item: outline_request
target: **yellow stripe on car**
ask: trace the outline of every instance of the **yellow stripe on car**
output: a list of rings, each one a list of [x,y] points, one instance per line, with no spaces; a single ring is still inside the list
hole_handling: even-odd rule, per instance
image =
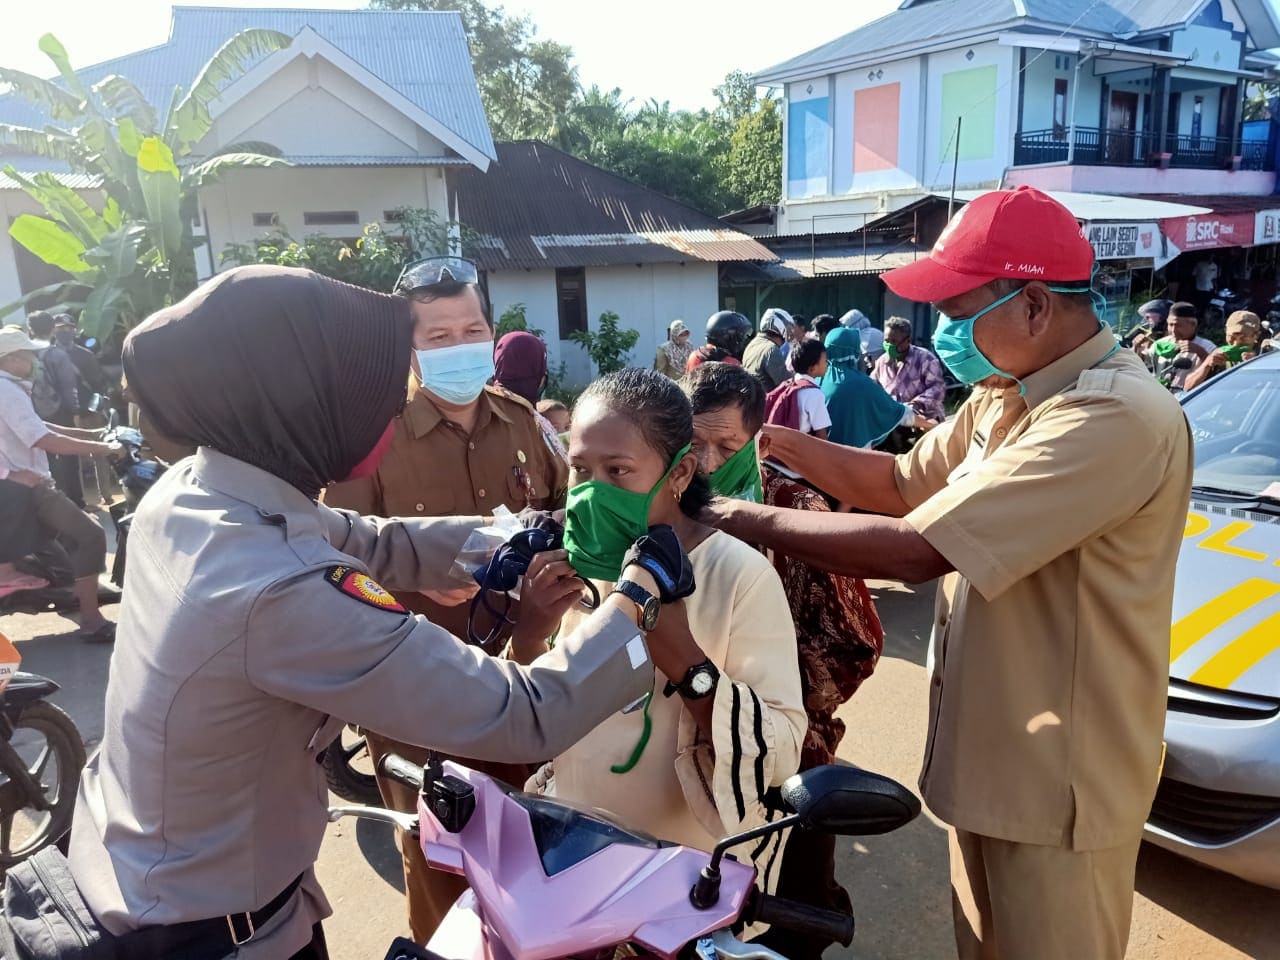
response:
[[[1222,649],[1190,677],[1190,682],[1223,689],[1227,688],[1251,668],[1280,647],[1280,613],[1275,613],[1257,625],[1243,633]]]
[[[1175,660],[1219,626],[1261,602],[1280,593],[1280,583],[1254,578],[1241,583],[1189,613],[1173,625],[1171,631],[1171,659]]]

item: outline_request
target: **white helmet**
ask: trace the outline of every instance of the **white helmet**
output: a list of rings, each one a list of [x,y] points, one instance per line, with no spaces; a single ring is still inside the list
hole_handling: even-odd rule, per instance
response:
[[[788,312],[780,308],[769,308],[761,317],[759,328],[760,333],[773,333],[784,339],[787,337],[788,329],[794,326],[794,320]]]

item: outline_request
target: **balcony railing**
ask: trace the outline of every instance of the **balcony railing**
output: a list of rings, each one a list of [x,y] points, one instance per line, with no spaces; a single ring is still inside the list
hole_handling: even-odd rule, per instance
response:
[[[1275,169],[1265,141],[1241,141],[1233,154],[1231,139],[1167,133],[1162,149],[1157,149],[1159,138],[1155,133],[1101,128],[1076,127],[1074,152],[1069,151],[1068,131],[1056,129],[1025,131],[1018,134],[1015,141],[1014,166],[1067,162],[1069,153],[1073,164],[1141,167],[1165,164],[1172,167],[1203,169],[1228,169],[1234,156],[1240,156],[1240,169],[1257,171]]]

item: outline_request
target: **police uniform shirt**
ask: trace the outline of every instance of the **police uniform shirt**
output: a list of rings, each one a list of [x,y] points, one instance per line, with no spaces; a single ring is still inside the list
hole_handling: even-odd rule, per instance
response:
[[[895,464],[899,490],[912,510],[905,519],[956,568],[940,585],[933,634],[929,733],[920,787],[928,804],[941,819],[965,831],[1016,842],[1095,850],[1135,841],[1151,805],[1161,762],[1174,571],[1185,523],[1193,463],[1188,426],[1179,406],[1130,352],[1114,350],[1114,336],[1106,328],[1075,350],[1025,380],[1026,392],[977,388],[953,420],[929,433]]]

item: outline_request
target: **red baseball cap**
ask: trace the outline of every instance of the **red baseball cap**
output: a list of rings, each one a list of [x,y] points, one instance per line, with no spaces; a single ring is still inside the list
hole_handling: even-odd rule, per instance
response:
[[[882,279],[897,295],[917,302],[935,302],[963,294],[999,278],[1064,282],[1089,280],[1095,255],[1074,215],[1058,201],[1033,187],[1021,186],[1013,190],[991,191],[976,198],[954,215],[926,258],[882,274]]]

